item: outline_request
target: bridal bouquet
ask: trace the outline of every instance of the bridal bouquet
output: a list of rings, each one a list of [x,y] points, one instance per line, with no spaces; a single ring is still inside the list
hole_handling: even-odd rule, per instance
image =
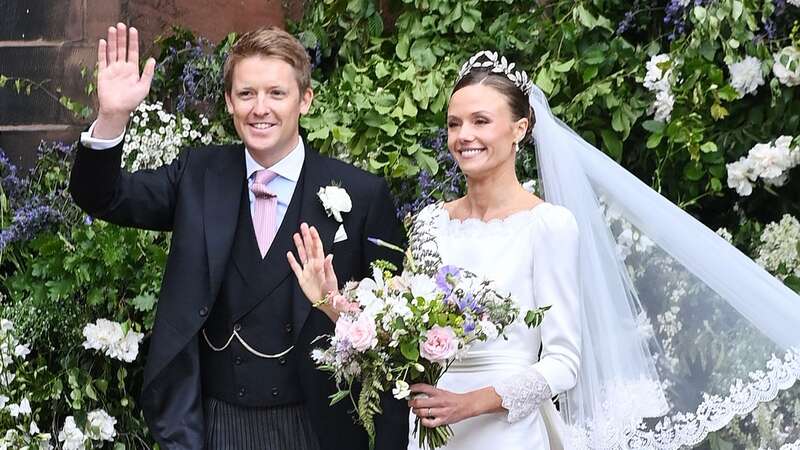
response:
[[[332,372],[339,390],[332,398],[332,404],[350,396],[356,408],[359,423],[367,430],[372,448],[375,439],[374,417],[381,412],[380,394],[390,389],[396,399],[409,398],[411,384],[423,382],[434,386],[453,361],[466,352],[473,343],[503,336],[504,330],[520,316],[519,308],[510,296],[499,292],[492,282],[455,266],[443,266],[437,269],[417,267],[407,261],[406,270],[400,275],[393,275],[391,263],[379,262],[373,265],[373,277],[346,284],[342,292],[332,294],[330,300],[340,313],[333,336],[322,336],[331,343],[327,348],[313,350],[312,357],[321,370]],[[421,427],[417,418],[415,428],[421,445],[431,450],[443,446],[452,434],[449,426],[432,428]],[[530,326],[538,326],[548,306],[527,312],[525,322]],[[356,398],[353,389],[355,382],[362,388]]]

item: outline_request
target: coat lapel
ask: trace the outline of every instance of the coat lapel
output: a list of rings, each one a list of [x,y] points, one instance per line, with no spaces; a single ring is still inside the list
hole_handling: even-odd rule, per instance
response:
[[[216,299],[228,261],[236,228],[241,197],[241,191],[244,187],[245,170],[243,145],[217,150],[225,155],[219,165],[207,169],[204,179],[204,197],[203,220],[209,271],[209,288],[212,295],[212,299]]]

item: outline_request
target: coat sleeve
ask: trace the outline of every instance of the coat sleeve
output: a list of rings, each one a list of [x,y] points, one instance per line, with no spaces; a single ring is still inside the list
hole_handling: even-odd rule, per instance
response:
[[[93,150],[79,144],[70,178],[69,191],[76,204],[88,214],[118,225],[155,230],[168,231],[172,229],[174,212],[178,188],[181,177],[189,163],[189,151],[183,150],[179,157],[170,164],[154,170],[145,170],[129,173],[121,169],[121,163],[123,142],[114,147],[106,150]]]

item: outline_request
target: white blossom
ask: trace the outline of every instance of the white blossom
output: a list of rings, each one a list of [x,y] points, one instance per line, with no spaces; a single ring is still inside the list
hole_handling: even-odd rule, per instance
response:
[[[654,118],[656,121],[665,122],[669,121],[675,102],[675,98],[670,89],[666,90],[658,91],[654,102],[650,107],[648,111],[649,114],[654,114]]]
[[[87,419],[87,428],[86,435],[93,440],[98,440],[113,441],[116,434],[114,427],[117,421],[104,410],[98,409],[89,413]]]
[[[731,84],[741,97],[756,91],[758,87],[764,84],[763,74],[761,68],[761,61],[753,56],[747,56],[741,61],[728,65],[729,70],[731,77]]]
[[[723,227],[718,229],[717,228],[716,234],[723,238],[725,240],[730,243],[732,243],[733,237],[731,233],[727,230],[728,229]]]
[[[492,322],[488,320],[480,320],[479,323],[480,328],[490,341],[498,337],[499,333],[497,326]]]
[[[788,171],[800,164],[800,148],[792,145],[793,139],[789,136],[781,136],[772,143],[758,143],[749,151],[747,156],[741,158],[737,161],[726,165],[728,176],[728,186],[736,190],[739,195],[747,196],[752,193],[753,184],[759,179],[772,186],[782,186],[788,179]]]
[[[87,438],[81,430],[77,427],[73,416],[68,416],[65,420],[64,425],[58,436],[59,442],[63,442],[62,446],[63,450],[80,450],[84,449]]]
[[[29,402],[27,398],[23,398],[23,400],[18,404],[14,403],[7,406],[8,410],[11,416],[16,418],[20,415],[30,415],[32,411]]]
[[[24,344],[19,344],[15,346],[14,353],[15,355],[24,359],[29,353],[30,355],[30,350],[28,346]]]
[[[756,262],[767,270],[781,278],[785,278],[789,273],[800,278],[800,254],[797,249],[800,245],[800,220],[786,213],[780,221],[771,223],[766,226],[760,238],[760,244],[757,249]],[[779,272],[783,269],[784,273]]]
[[[773,68],[773,73],[782,85],[790,87],[796,86],[800,84],[800,50],[796,47],[790,46],[784,48],[773,56],[774,60]],[[800,0],[795,0],[799,2]]]
[[[726,165],[727,172],[728,176],[727,181],[729,187],[735,189],[740,196],[749,196],[752,192],[753,186],[751,182],[752,172],[752,167],[749,161],[745,158],[741,158],[740,160]]]
[[[83,334],[86,339],[83,344],[84,348],[98,350],[104,352],[108,356],[126,362],[132,362],[137,357],[139,344],[144,335],[130,330],[126,333],[124,333],[120,324],[106,319],[98,319],[95,324],[87,324],[83,330]]]
[[[328,216],[333,216],[337,222],[343,222],[342,213],[350,212],[352,208],[352,202],[350,197],[346,190],[337,186],[332,185],[325,187],[320,187],[317,195],[322,203],[325,210]]]
[[[672,70],[670,56],[667,54],[652,55],[650,59],[646,64],[647,72],[643,84],[649,91],[662,91],[670,89]]]
[[[395,382],[395,386],[392,390],[393,397],[399,400],[408,398],[410,396],[411,392],[409,384],[402,380],[398,380]]]

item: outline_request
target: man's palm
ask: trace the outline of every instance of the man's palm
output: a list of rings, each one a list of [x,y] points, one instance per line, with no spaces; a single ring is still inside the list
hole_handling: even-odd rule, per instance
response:
[[[139,68],[138,31],[134,28],[126,29],[125,24],[119,24],[115,27],[110,27],[108,31],[108,41],[101,40],[98,46],[98,100],[101,114],[118,115],[130,115],[148,94],[155,69],[155,62],[152,58],[147,61],[140,77]],[[128,33],[130,38],[130,44],[128,47]]]

